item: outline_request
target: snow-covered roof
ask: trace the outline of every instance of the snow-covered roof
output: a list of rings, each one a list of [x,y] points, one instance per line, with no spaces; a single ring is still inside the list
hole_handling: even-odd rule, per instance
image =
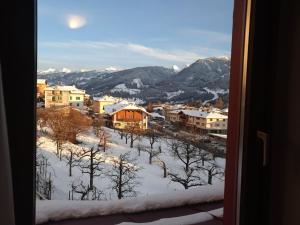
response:
[[[74,86],[63,86],[55,85],[57,86],[53,86],[45,88],[46,91],[70,91],[72,93],[85,94],[85,90],[83,90],[79,89]]]
[[[45,79],[37,79],[37,84],[47,84],[47,80]]]
[[[110,101],[116,102],[121,101],[121,98],[117,98],[112,96],[104,95],[106,96],[98,97],[93,97],[93,100],[96,101],[107,101],[112,102]]]
[[[160,115],[159,113],[153,112],[149,114],[154,118],[157,117],[165,119],[165,116]]]
[[[228,113],[228,108],[224,108],[226,109],[220,110],[223,112]]]
[[[104,106],[104,108],[105,112],[111,115],[112,115],[120,111],[125,110],[140,110],[148,114],[149,115],[150,115],[145,109],[145,108],[131,104],[127,105],[129,104],[122,104],[122,102],[112,105]]]
[[[208,135],[217,137],[225,139],[227,139],[227,135],[225,134],[218,134],[212,133],[208,133]]]
[[[113,112],[115,112],[127,106],[129,104],[118,102],[120,103],[118,103],[111,105],[106,105],[105,104],[104,109],[107,114],[111,114],[112,116]]]
[[[227,119],[228,117],[219,113],[213,112],[206,112],[198,110],[181,110],[182,113],[189,116],[205,118],[214,118],[223,119]]]

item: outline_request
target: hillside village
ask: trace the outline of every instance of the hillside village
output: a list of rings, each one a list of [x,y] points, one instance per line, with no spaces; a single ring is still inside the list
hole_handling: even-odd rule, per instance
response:
[[[224,185],[224,175],[227,131],[228,109],[217,101],[215,107],[211,104],[200,105],[161,103],[149,103],[141,106],[137,100],[110,96],[92,97],[84,91],[73,86],[65,86],[59,85],[49,86],[45,79],[37,79],[37,127],[38,131],[37,150],[37,194],[40,199],[99,200],[121,199],[126,197],[143,196],[155,193],[160,193],[206,185]],[[120,167],[127,170],[120,171]],[[124,185],[119,186],[124,181]]]

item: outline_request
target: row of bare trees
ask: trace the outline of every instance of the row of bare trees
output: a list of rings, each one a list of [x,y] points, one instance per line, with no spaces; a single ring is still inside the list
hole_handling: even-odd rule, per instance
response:
[[[223,180],[222,179],[224,173],[223,169],[216,165],[214,160],[216,155],[212,152],[205,151],[199,143],[189,137],[179,137],[170,139],[166,139],[167,141],[168,149],[170,149],[171,153],[182,165],[180,169],[169,171],[165,162],[159,156],[162,151],[161,145],[156,149],[154,148],[154,144],[161,141],[163,137],[161,133],[157,130],[152,128],[140,133],[135,133],[136,137],[142,137],[146,138],[149,142],[149,146],[146,146],[140,143],[136,145],[139,157],[142,151],[143,152],[147,153],[149,158],[149,164],[152,164],[154,158],[155,162],[159,164],[163,171],[163,177],[169,176],[173,182],[179,183],[186,189],[191,187],[204,185],[213,183],[213,177]],[[122,140],[124,136],[127,144],[127,134],[130,138],[130,135],[134,134],[131,129],[126,129],[119,132]],[[203,180],[203,175],[207,175],[207,180]]]
[[[196,186],[200,186],[206,184],[212,184],[214,176],[220,179],[224,176],[224,170],[217,166],[214,160],[213,155],[202,149],[192,140],[188,140],[184,138],[181,139],[172,139],[168,143],[172,152],[173,156],[181,162],[182,166],[180,171],[174,172],[170,172],[169,175],[172,181],[179,183],[186,189]],[[203,180],[201,173],[207,175],[207,181]]]

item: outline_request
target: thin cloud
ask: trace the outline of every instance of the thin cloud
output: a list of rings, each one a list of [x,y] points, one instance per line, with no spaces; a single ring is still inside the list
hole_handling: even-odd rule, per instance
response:
[[[228,34],[214,31],[208,30],[199,29],[189,28],[188,28],[178,31],[178,33],[185,36],[189,36],[205,38],[207,40],[211,42],[226,43],[231,43],[231,34]]]
[[[106,42],[84,41],[72,41],[70,42],[43,42],[39,44],[39,47],[54,48],[59,48],[82,49],[98,49],[111,48],[119,50],[120,49],[124,49],[138,54],[157,59],[168,61],[180,62],[184,63],[193,61],[203,57],[196,53],[182,50],[169,51],[161,49],[153,48],[138,44],[130,43],[116,43]]]

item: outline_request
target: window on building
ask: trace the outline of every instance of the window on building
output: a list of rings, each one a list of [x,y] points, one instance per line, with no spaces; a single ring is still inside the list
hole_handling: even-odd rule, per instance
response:
[[[72,96],[71,95],[69,99],[72,100]]]
[[[80,100],[80,97],[76,97],[76,100]]]

